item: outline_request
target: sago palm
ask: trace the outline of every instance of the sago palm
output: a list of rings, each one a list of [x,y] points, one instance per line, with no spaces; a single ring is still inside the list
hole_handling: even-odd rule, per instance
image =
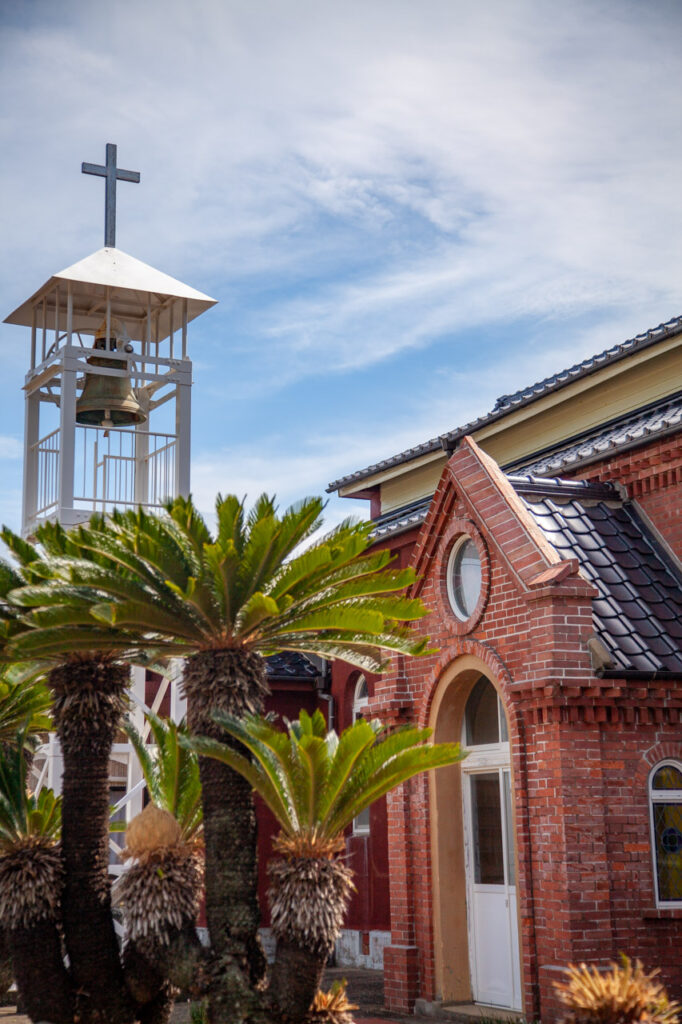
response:
[[[15,976],[28,1011],[35,1020],[50,1019],[57,1024],[67,1024],[73,1020],[74,1007],[71,983],[62,961],[59,931],[63,867],[59,849],[61,800],[45,787],[37,797],[27,791],[27,764],[24,752],[27,737],[25,728],[15,736],[13,745],[0,748],[0,919],[9,940]]]
[[[265,802],[282,829],[272,845],[281,856],[270,865],[272,926],[277,939],[277,957],[271,980],[272,999],[284,1019],[302,1020],[311,1005],[326,961],[333,948],[341,928],[352,888],[352,872],[338,854],[345,849],[344,831],[356,817],[378,799],[419,772],[454,764],[464,756],[458,744],[428,744],[431,730],[405,727],[389,732],[377,721],[358,720],[339,736],[328,729],[319,709],[312,717],[302,710],[299,721],[287,723],[284,732],[262,717],[252,716],[242,719],[219,713],[213,716],[225,733],[240,745],[240,749],[210,739],[192,738],[192,748],[225,764],[241,774]]]
[[[24,674],[9,668],[4,670],[0,667],[0,747],[6,750],[17,742],[17,736],[21,736],[25,746],[25,758],[29,764],[32,753],[38,742],[38,733],[47,732],[51,727],[51,720],[49,715],[50,697],[49,692],[42,681],[30,678],[24,678]],[[12,982],[12,972],[10,950],[6,935],[0,928],[0,999],[6,994]],[[2,615],[0,611],[0,634],[2,629]],[[0,605],[3,600],[0,594]]]
[[[128,720],[124,727],[138,757],[151,801],[126,829],[124,856],[128,867],[115,884],[115,900],[123,906],[126,939],[124,962],[128,967],[144,963],[146,970],[136,972],[135,996],[140,1003],[159,999],[149,981],[150,972],[182,989],[190,989],[195,982],[201,949],[195,930],[203,878],[201,791],[197,755],[178,741],[188,733],[185,727],[149,712],[146,716],[151,734],[151,744]],[[173,990],[170,983],[165,986],[169,998]]]
[[[217,532],[213,535],[191,501],[180,498],[169,504],[165,516],[151,516],[142,511],[115,513],[106,527],[99,521],[79,530],[79,542],[91,548],[90,559],[63,565],[64,579],[78,594],[85,587],[100,597],[91,612],[106,627],[138,633],[139,642],[169,656],[186,655],[183,683],[188,702],[189,730],[218,739],[222,730],[211,718],[216,710],[239,716],[261,711],[267,687],[263,656],[288,649],[342,658],[370,671],[382,670],[390,651],[419,655],[427,644],[404,624],[425,614],[421,603],[398,594],[413,581],[412,571],[389,568],[391,557],[386,551],[370,551],[370,525],[344,523],[326,537],[310,541],[321,524],[322,500],[308,498],[279,515],[273,499],[263,495],[248,514],[238,497],[218,497],[216,507]],[[257,936],[259,920],[254,807],[249,785],[226,765],[200,757],[206,862],[206,910],[212,950],[217,965],[209,1009],[212,1024],[246,1021],[257,1002],[253,987],[263,978],[265,964]]]
[[[54,726],[60,739],[63,757],[62,851],[65,869],[62,913],[65,941],[75,988],[83,993],[79,1010],[82,1021],[125,1022],[134,1018],[134,1008],[126,990],[112,918],[108,872],[109,758],[114,737],[125,709],[132,648],[124,631],[104,624],[89,614],[96,597],[90,589],[74,587],[64,582],[63,566],[71,560],[95,564],[96,554],[79,544],[78,530],[66,532],[57,524],[46,524],[37,531],[37,546],[4,529],[2,535],[18,566],[2,572],[3,590],[13,584],[3,603],[4,659],[29,663],[44,670],[51,695]]]

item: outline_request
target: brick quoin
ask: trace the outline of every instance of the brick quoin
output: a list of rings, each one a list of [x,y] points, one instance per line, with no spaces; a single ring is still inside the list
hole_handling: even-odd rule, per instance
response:
[[[553,569],[551,559],[473,445],[464,445],[451,458],[437,489],[425,524],[394,539],[401,565],[411,560],[422,578],[415,588],[430,611],[422,626],[438,652],[421,659],[394,658],[389,674],[373,680],[370,711],[389,723],[428,723],[438,686],[460,658],[476,657],[498,688],[508,719],[513,773],[523,1004],[527,1017],[551,1024],[562,1016],[552,984],[569,961],[604,965],[621,951],[641,959],[648,970],[658,966],[672,996],[682,997],[682,910],[656,910],[649,820],[648,781],[652,766],[667,756],[682,759],[682,689],[679,681],[600,679],[594,674],[585,640],[594,633],[591,602],[595,592],[577,573],[577,563]],[[384,955],[386,1004],[393,1012],[411,1012],[418,997],[434,1002],[440,998],[434,923],[430,789],[427,778],[417,778],[390,795],[387,801],[391,942]],[[593,480],[620,480],[676,552],[682,555],[682,452],[669,438],[573,472],[573,476]],[[446,569],[453,542],[465,530],[477,543],[484,567],[483,596],[469,623],[462,624],[453,616],[446,594]],[[337,693],[352,670],[340,665],[334,669]],[[466,919],[465,904],[457,911]]]

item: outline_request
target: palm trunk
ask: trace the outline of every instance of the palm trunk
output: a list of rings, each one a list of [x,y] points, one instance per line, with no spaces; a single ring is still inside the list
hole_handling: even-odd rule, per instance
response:
[[[271,972],[268,991],[269,999],[278,1019],[289,1024],[302,1024],[306,1021],[328,958],[333,950],[343,922],[353,887],[351,869],[340,858],[297,856],[293,854],[270,862],[271,886],[268,893],[271,906],[272,929],[277,939],[276,960]]]
[[[166,1024],[170,1021],[175,1001],[173,993],[175,991],[170,982],[166,981],[160,991],[152,1002],[143,1007],[139,1014],[139,1024]]]
[[[268,991],[277,1019],[290,1024],[306,1021],[316,993],[319,988],[328,956],[328,952],[321,953],[309,950],[286,938],[278,938],[275,963],[272,968]]]
[[[60,940],[56,922],[43,918],[29,927],[12,929],[8,934],[9,943],[12,953],[13,972],[24,1010],[34,1021],[49,1021],[53,1024],[72,1024],[74,1017],[74,1003],[71,983],[63,962]]]
[[[11,954],[11,947],[6,934],[0,927],[0,1005],[2,1005],[1,1001],[7,994],[12,984],[13,976]]]
[[[204,994],[203,984],[205,952],[197,936],[195,922],[186,923],[181,929],[172,929],[167,943],[128,941],[124,950],[123,959],[127,986],[136,1001],[141,1024],[148,1024],[162,1020],[163,1007],[168,1003],[170,1015],[173,1004],[173,994],[179,991],[200,999]]]
[[[140,1024],[167,1024],[172,1014],[176,989],[166,976],[163,958],[149,957],[147,949],[143,952],[138,949],[135,943],[128,942],[123,954],[126,983],[138,1006],[138,1016]]]
[[[62,912],[65,940],[74,985],[79,994],[80,1021],[84,1024],[125,1024],[135,1019],[132,1002],[126,990],[111,910],[111,896],[108,872],[109,810],[109,761],[112,745],[125,705],[125,693],[129,677],[128,668],[100,660],[70,662],[51,671],[48,681],[54,696],[54,714],[64,760],[62,788],[62,844],[65,872]]]
[[[5,947],[11,957],[13,971],[21,1000],[35,1020],[48,1019],[56,1024],[69,1024],[73,1019],[75,1004],[71,980],[63,961],[59,922],[60,918],[60,896],[64,877],[61,850],[46,837],[34,836],[16,842],[12,850],[5,850],[0,860],[0,919],[4,927]]]
[[[206,869],[206,914],[213,960],[209,990],[209,1024],[235,1024],[256,1019],[260,1000],[256,987],[264,977],[266,965],[258,934],[260,915],[257,892],[257,860],[255,807],[250,785],[230,768],[211,758],[199,757],[201,779]],[[224,739],[222,731],[212,720],[211,713],[218,710],[241,716],[262,711],[264,695],[267,691],[264,661],[259,655],[240,650],[201,651],[187,660],[184,673],[184,689],[188,699],[188,726],[194,734]]]

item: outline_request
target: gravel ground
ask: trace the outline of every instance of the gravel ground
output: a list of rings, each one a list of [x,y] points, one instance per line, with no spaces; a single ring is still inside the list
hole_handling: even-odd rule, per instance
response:
[[[458,1024],[462,1022],[475,1023],[471,1016],[460,1015],[451,1011],[432,1016],[422,1017],[397,1015],[385,1009],[383,1003],[383,972],[354,968],[334,968],[326,970],[323,987],[328,989],[336,979],[346,979],[349,1000],[359,1006],[354,1015],[358,1024],[441,1024]],[[16,1012],[14,1007],[0,1007],[0,1024],[30,1024],[29,1018]],[[172,1024],[189,1024],[190,1019],[189,1004],[176,1004],[172,1019]]]

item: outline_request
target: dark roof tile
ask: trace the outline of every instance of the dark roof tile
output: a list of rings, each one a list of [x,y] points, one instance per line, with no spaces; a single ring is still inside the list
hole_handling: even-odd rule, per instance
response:
[[[594,626],[598,636],[612,654],[616,671],[667,672],[682,675],[682,570],[649,529],[632,502],[617,500],[614,493],[606,500],[595,502],[586,488],[583,501],[567,481],[545,480],[545,493],[539,493],[528,477],[510,476],[511,480],[546,536],[564,557],[577,557],[586,578],[597,587],[598,595],[593,601]]]
[[[371,535],[375,540],[399,534],[420,525],[426,517],[431,501],[431,495],[417,500],[396,510],[392,510],[381,515],[374,520],[375,525]]]
[[[321,671],[307,656],[298,652],[286,651],[266,657],[266,668],[268,677],[275,679],[313,679],[321,676]]]

